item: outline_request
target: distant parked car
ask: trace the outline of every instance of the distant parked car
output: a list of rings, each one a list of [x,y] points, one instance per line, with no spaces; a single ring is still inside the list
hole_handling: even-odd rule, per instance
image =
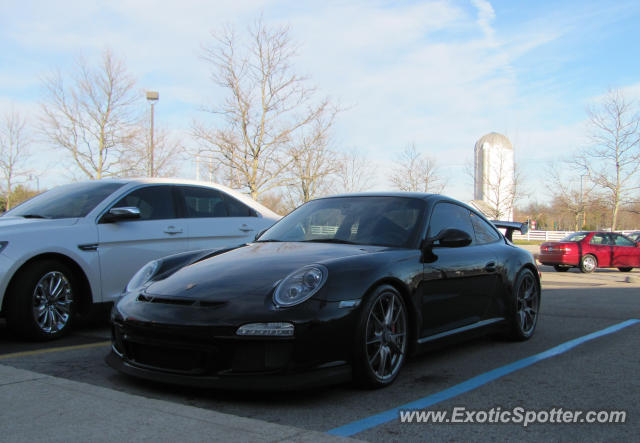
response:
[[[602,232],[576,232],[558,242],[544,242],[540,247],[539,261],[544,265],[551,265],[559,272],[564,272],[573,267],[579,267],[582,272],[587,273],[592,272],[597,268],[617,267],[621,272],[629,272],[635,267],[640,267],[640,247],[637,242],[628,237],[618,233]]]
[[[93,304],[111,302],[119,296],[134,273],[150,260],[190,250],[233,247],[253,240],[256,234],[269,227],[281,217],[250,198],[222,186],[199,182],[153,179],[103,180],[71,184],[55,188],[31,199],[0,216],[0,303],[9,328],[21,335],[33,339],[44,340],[56,338],[68,330],[76,315],[88,312]]]

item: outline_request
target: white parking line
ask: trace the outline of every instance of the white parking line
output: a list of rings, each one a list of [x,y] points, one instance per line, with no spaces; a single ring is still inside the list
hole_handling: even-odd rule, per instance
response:
[[[546,359],[560,355],[584,343],[605,335],[611,334],[630,326],[640,323],[640,319],[631,319],[626,321],[566,342],[545,351],[498,368],[477,376],[444,390],[420,399],[341,426],[328,431],[328,434],[344,437],[348,437],[379,425],[398,419],[400,410],[415,409],[423,409],[470,391],[506,375]]]

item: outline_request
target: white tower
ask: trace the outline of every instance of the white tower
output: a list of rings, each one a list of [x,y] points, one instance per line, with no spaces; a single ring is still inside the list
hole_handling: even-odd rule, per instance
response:
[[[515,174],[514,151],[511,142],[503,135],[492,131],[480,138],[475,144],[474,157],[474,200],[483,202],[485,215],[490,218],[513,221],[513,210],[515,195]]]

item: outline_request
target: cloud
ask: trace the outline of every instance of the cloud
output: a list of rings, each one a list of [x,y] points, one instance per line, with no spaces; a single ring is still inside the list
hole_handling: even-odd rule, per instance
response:
[[[495,12],[492,6],[488,1],[484,0],[472,0],[472,3],[477,10],[478,13],[477,18],[477,23],[487,38],[491,38],[495,32],[491,24],[495,17]]]
[[[544,49],[569,35],[588,32],[597,13],[593,5],[581,7],[579,13],[569,14],[571,4],[555,11],[544,8],[529,17],[526,12],[506,25],[500,8],[485,0],[460,1],[442,0],[411,2],[391,2],[376,0],[306,2],[267,0],[184,0],[176,2],[116,0],[104,3],[69,0],[62,2],[32,2],[28,10],[15,4],[4,8],[0,36],[12,62],[0,72],[0,109],[10,102],[28,103],[38,101],[39,76],[53,67],[68,68],[78,54],[96,58],[106,46],[125,59],[130,72],[138,78],[140,88],[158,90],[161,96],[156,108],[159,123],[186,131],[192,118],[201,116],[199,106],[218,101],[222,93],[209,82],[209,66],[200,59],[201,45],[211,42],[210,32],[229,22],[242,31],[261,13],[269,24],[290,24],[292,36],[299,46],[295,69],[310,76],[317,88],[346,107],[338,121],[335,138],[342,148],[356,147],[367,152],[381,172],[376,182],[386,189],[385,169],[405,145],[414,140],[418,148],[435,157],[450,176],[455,195],[464,198],[464,179],[462,165],[472,154],[475,141],[489,131],[503,132],[513,140],[519,160],[536,162],[576,144],[584,103],[567,102],[564,84],[560,84],[555,75],[569,55],[562,54],[552,63],[536,63]]]

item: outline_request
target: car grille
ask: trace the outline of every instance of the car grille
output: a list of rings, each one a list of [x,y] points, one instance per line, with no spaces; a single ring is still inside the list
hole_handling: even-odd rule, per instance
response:
[[[219,307],[224,305],[228,302],[224,301],[209,301],[196,299],[182,298],[173,298],[167,297],[153,296],[146,294],[141,294],[137,297],[137,301],[142,302],[154,303],[167,304],[188,306],[211,307]]]
[[[209,341],[181,336],[170,330],[166,330],[161,327],[139,327],[128,324],[114,323],[112,330],[113,341],[116,348],[130,363],[140,366],[171,372],[184,373],[196,375],[216,372],[230,366],[228,356],[210,340]]]
[[[291,360],[292,343],[284,341],[270,341],[262,340],[256,341],[191,338],[166,330],[159,326],[141,327],[115,322],[112,329],[113,342],[117,350],[130,363],[141,367],[168,372],[193,375],[210,375],[222,372],[238,373],[243,372],[271,372],[284,369]]]
[[[158,346],[144,345],[132,342],[127,344],[127,354],[133,362],[139,365],[162,369],[171,371],[195,374],[202,374],[207,372],[207,360],[208,354],[204,352]]]

